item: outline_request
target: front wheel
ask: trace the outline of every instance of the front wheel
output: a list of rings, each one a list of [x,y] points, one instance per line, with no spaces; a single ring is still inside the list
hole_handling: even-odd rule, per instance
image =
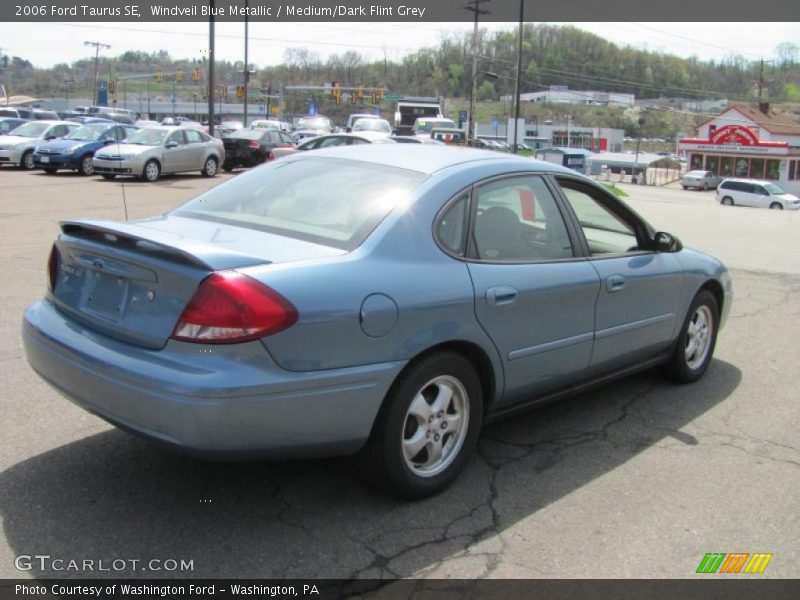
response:
[[[160,174],[160,168],[159,163],[155,160],[149,160],[146,164],[143,170],[142,178],[148,182],[155,182],[159,178]]]
[[[200,173],[205,177],[214,177],[217,173],[218,169],[217,160],[213,157],[209,157],[206,161],[203,169]]]
[[[709,188],[707,183],[704,182],[702,187],[703,191],[708,191]]]
[[[689,383],[699,380],[705,372],[713,356],[718,331],[719,317],[719,307],[713,294],[707,290],[701,290],[695,297],[690,306],[674,351],[668,362],[664,366],[664,371],[667,376],[680,383]]]
[[[90,153],[81,158],[78,169],[80,174],[86,176],[90,176],[94,174],[93,157]]]
[[[783,210],[783,208],[784,208],[782,204],[777,202],[773,202],[770,206],[770,209],[777,210]]]
[[[371,483],[399,496],[410,499],[419,499],[439,493],[453,482],[464,467],[477,439],[481,425],[483,409],[482,387],[474,366],[464,357],[454,353],[444,352],[427,357],[412,367],[395,382],[387,396],[375,422],[369,441],[359,456],[362,469]]]
[[[20,167],[24,170],[31,170],[35,168],[35,163],[33,154],[33,150],[28,150],[23,154],[21,158]]]

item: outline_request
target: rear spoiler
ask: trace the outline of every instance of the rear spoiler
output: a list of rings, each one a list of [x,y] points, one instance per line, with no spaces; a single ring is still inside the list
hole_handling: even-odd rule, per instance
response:
[[[269,264],[268,260],[215,245],[202,243],[188,238],[131,224],[107,221],[81,220],[79,221],[63,221],[59,223],[63,235],[121,249],[143,253],[171,262],[215,271]]]

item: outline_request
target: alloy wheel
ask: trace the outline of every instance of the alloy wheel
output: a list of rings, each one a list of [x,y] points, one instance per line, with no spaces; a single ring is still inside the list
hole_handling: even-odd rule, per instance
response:
[[[710,347],[710,342],[712,338],[714,324],[712,314],[709,308],[704,305],[698,306],[688,323],[686,345],[684,352],[686,362],[690,369],[697,369],[705,360]]]

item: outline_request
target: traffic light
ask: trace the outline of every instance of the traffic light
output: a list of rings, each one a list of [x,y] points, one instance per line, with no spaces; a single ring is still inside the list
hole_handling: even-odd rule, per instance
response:
[[[115,81],[110,79],[107,86],[107,90],[109,94],[113,95],[115,92]]]
[[[201,72],[199,67],[195,67],[192,73],[192,77],[193,81],[199,81],[201,77]]]
[[[156,79],[157,83],[162,83],[163,81],[163,73],[160,69],[156,74]]]
[[[384,89],[380,89],[378,93],[379,95],[379,99],[380,101],[384,101],[385,99],[385,91]]]
[[[244,98],[245,93],[244,86],[245,85],[237,85],[236,92],[236,96],[239,98]]]
[[[182,82],[183,80],[183,72],[182,67],[178,67],[176,73],[175,78],[176,82]]]
[[[340,104],[341,100],[341,96],[342,92],[338,82],[333,82],[332,87],[332,96],[336,105]]]
[[[357,92],[356,90],[356,95],[358,99],[359,100],[363,100],[364,96],[364,94],[363,90],[361,86],[359,86]]]

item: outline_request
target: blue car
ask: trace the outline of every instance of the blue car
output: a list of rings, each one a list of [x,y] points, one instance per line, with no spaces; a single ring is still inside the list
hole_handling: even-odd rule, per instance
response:
[[[51,174],[60,169],[68,169],[76,171],[83,175],[90,175],[94,174],[93,158],[95,151],[104,146],[125,140],[129,135],[138,129],[134,127],[104,121],[86,124],[59,140],[40,144],[36,149],[33,155],[35,167],[43,169],[46,173]]]
[[[487,151],[440,146],[391,144],[342,147],[294,154],[231,179],[164,215],[126,223],[88,220],[63,222],[49,259],[49,291],[24,315],[23,336],[27,360],[38,374],[74,403],[126,430],[185,452],[211,457],[283,457],[358,454],[361,466],[374,483],[404,498],[420,498],[439,492],[452,482],[467,462],[483,423],[656,365],[679,382],[694,382],[705,374],[732,300],[731,278],[721,261],[683,246],[676,236],[655,229],[603,187],[569,169],[543,162]]]

